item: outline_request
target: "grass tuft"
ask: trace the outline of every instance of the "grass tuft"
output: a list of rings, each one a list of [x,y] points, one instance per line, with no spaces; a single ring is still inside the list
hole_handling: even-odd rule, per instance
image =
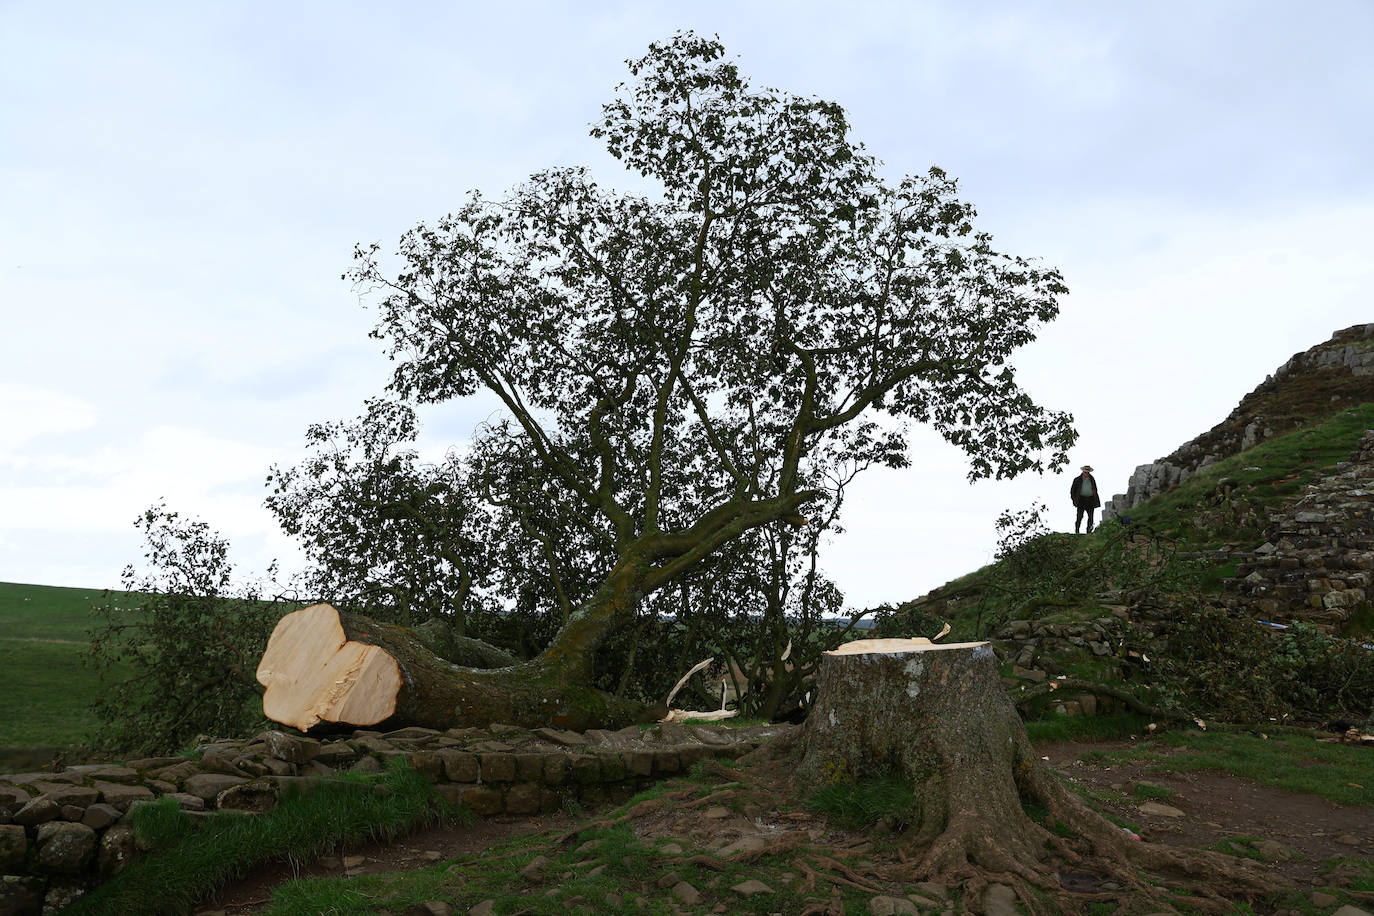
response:
[[[850,830],[864,830],[883,821],[895,830],[899,830],[912,820],[918,801],[911,787],[901,780],[886,778],[853,782],[845,781],[831,783],[818,789],[808,801],[808,807],[823,814],[831,820]]]

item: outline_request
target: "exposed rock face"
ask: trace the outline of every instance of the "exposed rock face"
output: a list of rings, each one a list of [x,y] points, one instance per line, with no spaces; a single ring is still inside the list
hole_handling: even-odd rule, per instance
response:
[[[1201,468],[1250,448],[1271,437],[1317,421],[1354,404],[1374,400],[1374,324],[1364,324],[1338,331],[1329,341],[1293,356],[1244,398],[1224,421],[1161,459],[1137,467],[1129,479],[1127,492],[1115,496],[1104,505],[1103,520],[1119,515],[1154,496],[1177,486]]]

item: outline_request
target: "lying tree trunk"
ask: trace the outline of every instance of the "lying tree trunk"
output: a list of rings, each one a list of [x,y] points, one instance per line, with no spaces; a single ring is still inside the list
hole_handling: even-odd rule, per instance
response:
[[[1276,880],[1209,852],[1190,857],[1140,840],[1089,809],[1034,752],[1012,701],[1002,685],[989,643],[931,644],[923,640],[870,640],[841,647],[823,659],[818,673],[817,698],[806,723],[793,740],[800,753],[797,777],[809,787],[831,781],[898,777],[910,785],[918,800],[903,839],[911,861],[897,877],[903,880],[931,880],[963,885],[968,900],[978,900],[991,881],[1011,885],[1032,913],[1042,911],[1046,898],[1065,909],[1077,908],[1066,887],[1099,887],[1108,874],[1124,890],[1119,896],[1092,894],[1075,897],[1081,903],[1118,899],[1171,905],[1171,893],[1142,876],[1142,869],[1175,884],[1192,907],[1228,910],[1233,899],[1252,899],[1274,892]]]
[[[556,666],[538,661],[492,670],[464,668],[435,656],[411,631],[340,612],[321,603],[284,616],[272,633],[256,674],[264,688],[264,715],[273,720],[305,731],[323,722],[357,726],[414,725],[439,729],[505,723],[533,727],[550,725],[564,728],[617,727],[647,716],[643,705],[621,700],[562,676]]]

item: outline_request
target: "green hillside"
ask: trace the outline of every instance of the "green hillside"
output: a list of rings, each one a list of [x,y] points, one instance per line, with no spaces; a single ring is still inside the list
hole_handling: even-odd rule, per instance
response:
[[[1135,700],[1148,709],[1242,721],[1292,720],[1315,724],[1338,720],[1362,722],[1374,717],[1374,650],[1374,614],[1368,565],[1374,538],[1374,465],[1367,450],[1359,462],[1351,461],[1366,431],[1374,428],[1374,403],[1363,403],[1204,467],[1180,485],[1129,510],[1129,518],[1105,522],[1092,535],[1076,536],[1029,526],[1021,538],[1004,541],[999,560],[881,616],[880,635],[934,634],[943,621],[952,624],[951,640],[992,639],[1007,682],[1031,716],[1121,709]],[[1297,534],[1291,520],[1299,516],[1326,519],[1327,529]],[[1339,587],[1339,602],[1309,601]],[[1310,510],[1334,506],[1346,514],[1323,515]]]
[[[0,583],[0,656],[5,659],[0,672],[0,770],[12,761],[18,766],[26,766],[51,756],[57,751],[92,741],[99,725],[89,706],[102,687],[95,671],[83,663],[82,654],[87,649],[92,605],[109,600],[110,593],[101,590]]]

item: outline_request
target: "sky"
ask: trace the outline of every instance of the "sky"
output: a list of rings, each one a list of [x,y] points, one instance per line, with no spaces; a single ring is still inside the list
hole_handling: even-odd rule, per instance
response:
[[[262,506],[267,468],[300,460],[309,423],[354,417],[389,379],[370,304],[341,279],[357,242],[392,247],[406,229],[450,212],[471,188],[495,197],[544,167],[585,164],[603,186],[633,188],[633,179],[586,131],[648,44],[684,28],[717,35],[753,83],[838,102],[891,181],[937,164],[953,176],[1000,248],[1060,268],[1070,289],[1059,318],[1014,360],[1023,384],[1041,405],[1072,412],[1081,437],[1071,465],[1090,464],[1105,495],[1124,491],[1130,472],[1210,428],[1291,355],[1374,316],[1374,4],[1365,1],[1112,4],[1093,2],[641,2],[104,4],[0,1],[0,581],[117,588],[122,568],[143,558],[134,518],[157,501],[207,522],[230,539],[235,566],[251,578],[275,558],[289,571],[300,557]],[[925,430],[914,436],[910,469],[870,471],[851,486],[844,523],[823,561],[855,607],[907,600],[989,561],[999,512],[1043,500],[1056,530],[1071,528],[1070,472],[969,485],[962,455]],[[492,408],[481,402],[427,409],[422,445],[428,455],[460,443]]]

